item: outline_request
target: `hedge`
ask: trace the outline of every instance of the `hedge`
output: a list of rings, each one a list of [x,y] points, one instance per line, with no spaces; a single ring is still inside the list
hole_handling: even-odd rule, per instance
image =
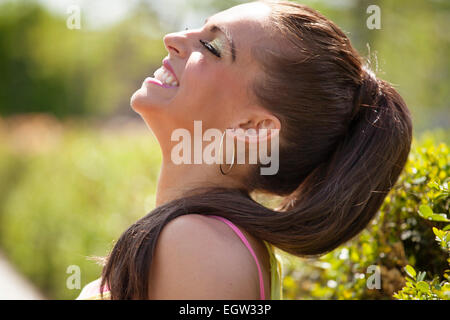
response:
[[[396,185],[386,198],[376,217],[364,231],[354,239],[330,253],[316,259],[301,259],[282,254],[285,268],[284,285],[285,299],[450,299],[449,269],[450,235],[449,204],[450,158],[448,146],[437,141],[449,141],[441,130],[440,134],[424,133],[420,140],[414,139],[408,162]],[[378,284],[376,278],[379,274]]]

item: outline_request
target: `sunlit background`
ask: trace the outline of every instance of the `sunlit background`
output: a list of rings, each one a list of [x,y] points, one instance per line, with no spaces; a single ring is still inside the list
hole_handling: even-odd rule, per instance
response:
[[[245,1],[205,0],[128,0],[35,0],[0,0],[0,250],[9,262],[36,287],[45,298],[73,299],[80,291],[67,284],[69,265],[80,266],[82,286],[99,276],[101,268],[86,256],[106,256],[113,242],[128,225],[152,209],[160,159],[159,149],[150,132],[129,106],[130,97],[146,77],[152,75],[167,54],[161,38],[167,33],[200,27],[207,16]],[[450,0],[395,0],[376,1],[354,0],[300,1],[315,8],[334,21],[347,33],[355,47],[370,61],[378,76],[393,83],[407,103],[413,115],[415,137],[427,131],[445,130],[440,139],[448,141],[450,88],[450,34],[448,26],[450,19]],[[374,2],[381,8],[381,30],[368,30],[366,23],[368,6]],[[76,4],[81,10],[81,29],[68,29],[67,20],[71,14],[67,8]]]

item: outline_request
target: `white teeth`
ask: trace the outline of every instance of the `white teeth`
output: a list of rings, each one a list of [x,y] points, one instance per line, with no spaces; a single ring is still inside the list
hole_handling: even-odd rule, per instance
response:
[[[179,86],[179,84],[176,80],[171,74],[170,72],[163,67],[160,68],[154,72],[154,77],[159,80],[165,84],[172,86]]]
[[[163,70],[161,68],[157,70],[156,70],[154,74],[154,77],[161,81],[162,79]]]

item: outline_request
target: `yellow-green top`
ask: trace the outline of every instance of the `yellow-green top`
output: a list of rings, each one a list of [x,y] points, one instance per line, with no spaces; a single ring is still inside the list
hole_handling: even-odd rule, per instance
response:
[[[270,300],[282,300],[282,265],[279,259],[275,255],[273,246],[265,241],[264,242],[269,252],[270,258],[271,287],[271,291]]]

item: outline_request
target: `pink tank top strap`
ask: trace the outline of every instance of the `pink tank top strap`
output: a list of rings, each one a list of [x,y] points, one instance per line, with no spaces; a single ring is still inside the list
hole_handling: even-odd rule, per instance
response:
[[[220,220],[227,224],[238,236],[249,250],[255,261],[257,266],[259,278],[260,292],[260,298],[261,300],[265,300],[265,296],[264,285],[263,277],[260,265],[257,257],[253,249],[245,236],[238,227],[229,220],[220,216],[210,215],[207,217],[215,218]]]

